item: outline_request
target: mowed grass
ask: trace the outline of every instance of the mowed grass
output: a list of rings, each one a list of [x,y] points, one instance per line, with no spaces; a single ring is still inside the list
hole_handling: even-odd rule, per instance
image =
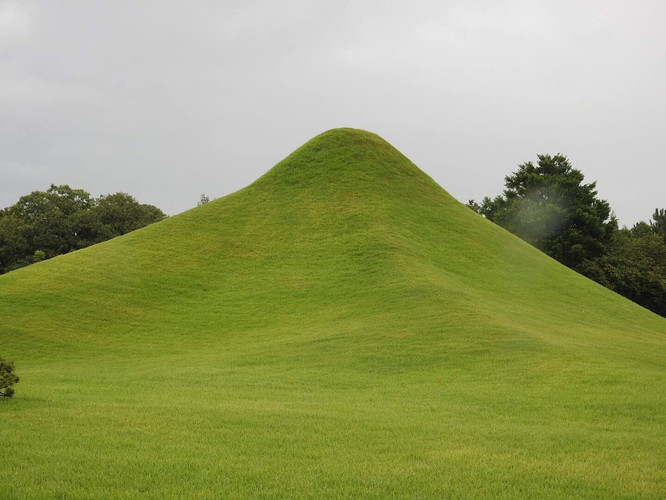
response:
[[[363,130],[337,129],[314,138],[244,190],[115,240],[0,276],[0,354],[16,362],[21,381],[13,400],[0,400],[1,498],[262,497],[663,497],[666,483],[666,321],[576,274],[463,207],[384,140]]]

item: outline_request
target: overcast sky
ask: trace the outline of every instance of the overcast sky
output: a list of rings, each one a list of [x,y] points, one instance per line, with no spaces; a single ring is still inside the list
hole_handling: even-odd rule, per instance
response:
[[[540,153],[562,153],[597,186],[600,197],[608,200],[623,225],[649,219],[656,207],[666,207],[666,27],[666,3],[661,0],[453,1],[234,1],[111,0],[104,2],[53,0],[0,0],[0,207],[11,205],[22,195],[56,183],[84,189],[96,196],[122,190],[173,215],[196,205],[201,192],[216,198],[243,188],[312,136],[334,127],[351,126],[376,132],[394,145],[461,202],[501,193],[504,176]]]

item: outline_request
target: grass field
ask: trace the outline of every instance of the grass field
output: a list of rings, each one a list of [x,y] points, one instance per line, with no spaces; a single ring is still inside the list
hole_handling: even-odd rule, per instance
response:
[[[317,136],[245,189],[120,238],[0,276],[0,355],[15,361],[21,379],[13,399],[0,401],[0,498],[263,497],[622,497],[663,498],[666,490],[666,321],[571,271],[457,202],[394,148],[372,133],[340,128]]]

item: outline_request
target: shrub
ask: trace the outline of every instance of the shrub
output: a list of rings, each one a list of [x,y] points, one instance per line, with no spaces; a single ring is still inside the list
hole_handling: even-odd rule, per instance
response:
[[[14,371],[15,367],[13,362],[0,358],[0,397],[11,397],[14,393],[13,385],[19,382],[19,377],[15,375]]]
[[[33,262],[36,263],[45,260],[46,256],[45,252],[41,250],[36,250],[34,253],[33,258]]]

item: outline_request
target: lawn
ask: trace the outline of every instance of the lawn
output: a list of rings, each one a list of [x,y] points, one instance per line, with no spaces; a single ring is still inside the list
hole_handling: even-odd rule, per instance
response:
[[[571,271],[458,203],[394,148],[372,133],[340,128],[311,140],[246,189],[120,238],[0,276],[0,355],[15,361],[21,381],[12,400],[0,400],[2,448],[0,498],[249,497],[628,497],[663,498],[666,484],[666,321]]]

